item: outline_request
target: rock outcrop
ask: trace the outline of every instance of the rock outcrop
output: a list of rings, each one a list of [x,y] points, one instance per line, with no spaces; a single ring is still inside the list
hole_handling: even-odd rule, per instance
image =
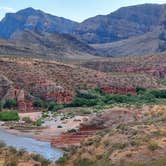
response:
[[[60,148],[64,148],[72,146],[80,146],[81,142],[87,138],[93,136],[94,134],[102,129],[100,126],[99,128],[92,126],[82,125],[79,130],[80,131],[78,131],[74,133],[64,133],[59,136],[56,137],[52,139],[51,144],[52,146]]]
[[[129,88],[125,87],[127,88],[123,87],[122,88],[118,87],[115,87],[111,86],[113,87],[109,86],[111,87],[103,87],[101,88],[103,92],[110,94],[108,93],[119,94],[136,94],[136,88]]]
[[[2,75],[0,75],[0,100],[3,100],[8,98],[9,96],[9,94],[12,90],[13,89],[12,86],[13,83],[4,76]]]
[[[71,93],[73,92],[68,91],[64,88],[62,86],[58,86],[57,84],[52,81],[48,80],[42,80],[42,81],[37,83],[33,89],[32,93],[36,96],[38,96],[43,99],[47,101],[56,101],[58,103],[69,103],[73,100],[74,94]]]

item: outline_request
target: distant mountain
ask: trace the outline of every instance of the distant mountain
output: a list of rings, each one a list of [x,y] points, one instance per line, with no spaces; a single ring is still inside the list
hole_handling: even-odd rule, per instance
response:
[[[14,33],[11,38],[10,40],[0,40],[0,54],[3,55],[11,55],[31,57],[36,58],[57,59],[61,60],[68,59],[88,59],[98,54],[95,49],[79,41],[73,37],[69,35],[65,34],[52,33],[52,34],[48,33],[44,33],[34,32],[26,30],[27,31],[22,31]]]
[[[106,15],[99,15],[95,17],[86,20],[77,26],[77,27],[74,34],[80,39],[87,42],[92,44],[101,43],[108,43],[130,38],[130,37],[142,35],[150,31],[155,27],[161,24],[166,18],[166,5],[150,4],[145,4],[141,5],[127,7],[124,7],[110,14]]]
[[[61,17],[57,17],[49,14],[47,14],[39,10],[36,10],[32,8],[26,8],[28,9],[21,10],[16,13],[10,13],[6,14],[5,18],[0,22],[0,37],[8,39],[13,35],[13,33],[24,30],[32,30],[32,31],[36,30],[40,32],[47,32],[51,33],[55,32],[62,33],[71,33],[78,23],[75,22]]]
[[[166,4],[161,5],[155,4],[142,4],[144,5],[139,5],[121,8],[114,12],[107,15],[100,15],[86,20],[81,23],[77,23],[67,19],[51,15],[35,9],[29,8],[13,13],[6,14],[5,18],[0,23],[0,37],[9,40],[13,40],[9,44],[0,46],[0,54],[5,53],[5,55],[9,53],[29,56],[34,57],[60,58],[66,57],[79,59],[94,55],[112,57],[134,55],[142,55],[159,52],[162,52],[166,50]]]
[[[92,44],[91,46],[98,50],[98,51],[103,52],[103,55],[109,57],[116,57],[133,56],[137,56],[144,55],[148,54],[161,52],[166,51],[166,29],[163,27],[159,27],[150,32],[148,32],[142,35],[134,37],[130,37],[129,39],[121,40],[116,42],[99,44]]]

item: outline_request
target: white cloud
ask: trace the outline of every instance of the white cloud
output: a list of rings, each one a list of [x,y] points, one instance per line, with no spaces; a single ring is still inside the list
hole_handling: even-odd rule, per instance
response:
[[[12,7],[4,6],[0,6],[0,20],[4,17],[6,13],[12,12],[16,12],[15,11]]]

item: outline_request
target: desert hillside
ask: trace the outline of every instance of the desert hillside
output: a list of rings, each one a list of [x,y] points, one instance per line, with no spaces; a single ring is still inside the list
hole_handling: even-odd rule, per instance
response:
[[[148,75],[143,73],[139,74],[130,74],[110,73],[106,73],[85,68],[80,67],[73,65],[69,65],[61,63],[54,61],[49,61],[34,59],[28,59],[20,58],[22,59],[14,58],[1,58],[0,61],[1,87],[6,87],[4,93],[4,89],[2,89],[1,100],[4,98],[22,98],[18,100],[23,100],[23,102],[29,101],[33,101],[35,96],[45,100],[49,100],[56,101],[62,103],[66,103],[71,102],[74,98],[75,94],[77,90],[85,90],[90,89],[99,88],[108,93],[135,93],[137,87],[142,87],[151,89],[163,87],[160,83],[157,78]],[[20,97],[24,94],[24,97]]]
[[[166,54],[164,51],[164,53],[148,55],[147,56],[135,57],[129,56],[131,57],[117,58],[110,58],[98,60],[94,60],[90,62],[86,62],[82,64],[82,66],[93,69],[98,71],[107,72],[121,72],[130,74],[135,73],[146,73],[159,78],[164,79],[165,79],[166,75],[165,76],[166,62]]]
[[[133,6],[122,7],[122,3],[131,5],[130,0],[123,0],[123,2],[102,0],[85,1],[57,1],[53,0],[43,1],[38,0],[20,3],[19,0],[14,0],[14,2],[0,1],[0,40],[0,166],[166,166],[166,4],[138,4],[132,1]],[[59,13],[76,21],[53,15]],[[104,15],[97,15],[101,12],[108,13]],[[112,12],[118,5],[119,9]],[[83,17],[88,18],[81,22]],[[94,13],[93,17],[89,16]]]

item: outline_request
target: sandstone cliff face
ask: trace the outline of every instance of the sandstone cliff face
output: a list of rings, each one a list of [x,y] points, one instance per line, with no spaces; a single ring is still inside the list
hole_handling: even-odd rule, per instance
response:
[[[32,92],[34,95],[35,96],[30,95],[26,90],[18,86],[15,86],[14,88],[14,84],[13,82],[8,80],[5,76],[1,75],[0,76],[0,99],[1,101],[5,101],[9,99],[15,99],[17,102],[18,110],[22,111],[23,112],[30,112],[35,110],[34,106],[33,108],[33,104],[35,97],[38,97],[44,99],[42,100],[50,101],[54,101],[58,103],[68,103],[72,101],[73,99],[73,94],[67,91],[62,87],[58,86],[56,86],[56,84],[48,80],[49,81],[38,81]]]
[[[9,94],[12,90],[12,82],[8,80],[5,76],[1,75],[0,76],[0,100],[3,100],[8,98],[9,96]]]
[[[30,112],[34,111],[33,103],[33,99],[35,99],[27,93],[29,92],[24,91],[24,89],[17,89],[15,92],[15,97],[17,102],[18,108],[19,111],[26,112]]]
[[[72,102],[74,95],[73,93],[68,90],[67,90],[63,87],[62,86],[58,86],[55,82],[48,80],[42,80],[42,81],[37,83],[34,88],[33,87],[32,94],[35,94],[33,95],[38,96],[43,99],[47,101],[56,101],[58,103],[68,103]]]
[[[113,87],[110,86],[108,87],[104,87],[100,89],[104,90],[102,91],[109,94],[113,93],[111,94],[136,94],[136,88],[129,88],[125,87],[127,88],[120,87],[122,88],[118,87],[115,87],[111,86]]]

